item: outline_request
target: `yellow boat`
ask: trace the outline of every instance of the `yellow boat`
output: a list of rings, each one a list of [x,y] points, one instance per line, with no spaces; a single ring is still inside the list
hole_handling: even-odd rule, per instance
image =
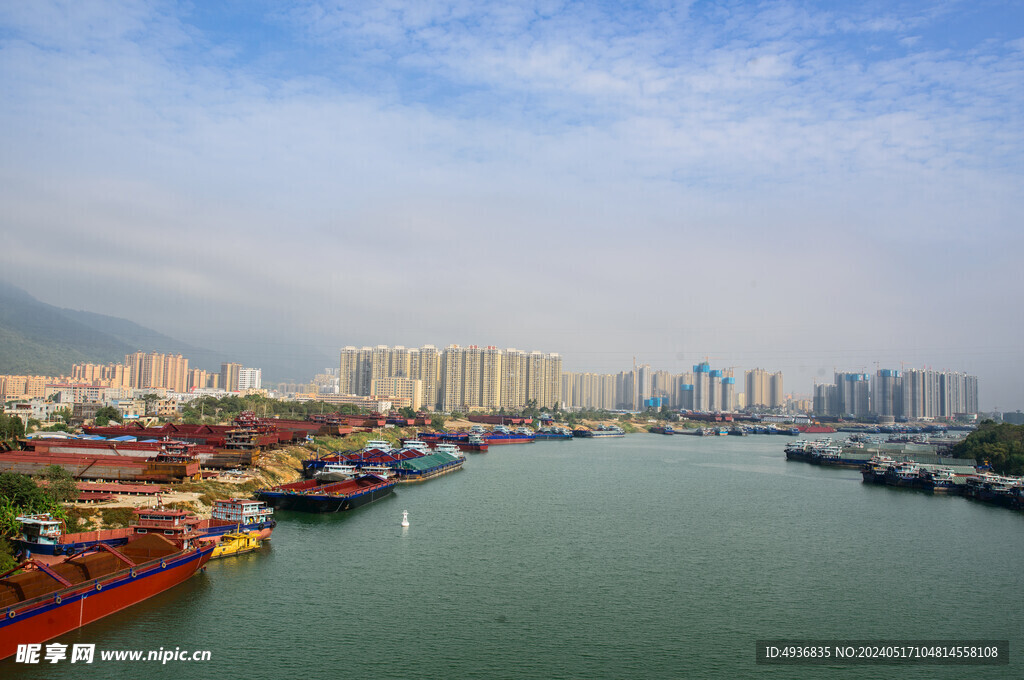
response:
[[[228,533],[223,535],[214,550],[211,559],[214,559],[246,553],[259,549],[262,545],[261,535],[259,531],[247,532]]]

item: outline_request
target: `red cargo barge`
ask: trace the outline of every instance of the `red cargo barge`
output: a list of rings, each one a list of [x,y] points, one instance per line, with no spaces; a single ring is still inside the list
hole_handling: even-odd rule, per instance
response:
[[[294,482],[256,491],[256,497],[271,506],[278,509],[320,513],[350,510],[375,501],[392,493],[397,480],[380,478],[371,473],[354,479],[324,484],[315,479]]]
[[[176,456],[162,453],[148,459],[116,455],[39,453],[30,451],[9,451],[0,453],[0,472],[15,472],[28,475],[41,474],[49,465],[57,465],[64,468],[77,479],[94,479],[162,482],[176,482],[199,475],[200,465],[197,459]]]
[[[0,660],[13,655],[21,644],[39,644],[102,618],[162,592],[186,580],[208,561],[214,549],[214,543],[195,548],[187,540],[181,547],[160,535],[148,534],[134,539],[118,550],[104,546],[97,552],[75,555],[58,564],[48,567],[29,560],[0,576]]]
[[[236,450],[216,449],[210,446],[181,441],[164,439],[160,441],[124,441],[100,439],[64,438],[48,438],[24,440],[25,449],[38,453],[71,454],[90,454],[112,455],[142,458],[151,458],[162,452],[184,457],[197,458],[203,467],[230,468],[253,465],[253,450]]]

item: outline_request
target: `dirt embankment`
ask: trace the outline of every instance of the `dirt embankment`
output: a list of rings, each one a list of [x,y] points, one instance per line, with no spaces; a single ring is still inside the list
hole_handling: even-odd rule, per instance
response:
[[[216,500],[235,497],[250,498],[256,489],[298,480],[302,477],[302,461],[313,455],[312,446],[286,446],[261,453],[255,467],[240,471],[224,471],[216,476],[198,481],[189,481],[178,484],[164,485],[165,491],[158,495],[136,496],[121,495],[114,501],[95,505],[78,503],[68,506],[70,518],[76,526],[73,530],[81,531],[126,526],[132,518],[131,509],[161,506],[188,510],[201,517],[209,517]]]

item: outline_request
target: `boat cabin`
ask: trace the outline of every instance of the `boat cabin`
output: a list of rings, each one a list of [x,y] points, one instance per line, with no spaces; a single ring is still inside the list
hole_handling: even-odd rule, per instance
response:
[[[39,545],[58,545],[62,532],[61,521],[55,519],[48,513],[24,515],[16,517],[16,521],[21,522],[21,540]]]
[[[135,511],[138,518],[134,528],[134,534],[159,534],[170,540],[187,544],[189,539],[197,535],[197,526],[201,521],[195,516],[182,510],[160,509],[140,509]]]
[[[210,517],[216,520],[223,520],[235,523],[249,524],[263,522],[271,519],[274,512],[273,508],[267,506],[265,502],[256,500],[231,498],[233,499],[216,500]]]

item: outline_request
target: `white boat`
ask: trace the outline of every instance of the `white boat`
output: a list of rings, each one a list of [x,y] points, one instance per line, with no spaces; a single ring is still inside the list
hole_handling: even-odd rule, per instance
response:
[[[393,471],[390,467],[381,465],[370,465],[366,466],[359,467],[359,474],[371,474],[384,479],[390,478],[393,474]]]
[[[370,440],[366,442],[363,451],[378,450],[384,452],[392,451],[392,445],[386,440]]]
[[[327,463],[321,469],[314,473],[315,478],[323,482],[327,482],[344,481],[348,479],[352,479],[362,474],[354,465],[339,463]]]
[[[405,440],[403,444],[403,448],[408,449],[416,450],[425,453],[429,453],[429,446],[424,442],[419,440],[411,439],[409,440]]]
[[[434,448],[435,452],[445,453],[458,458],[465,458],[465,455],[457,445],[452,443],[440,443]]]

